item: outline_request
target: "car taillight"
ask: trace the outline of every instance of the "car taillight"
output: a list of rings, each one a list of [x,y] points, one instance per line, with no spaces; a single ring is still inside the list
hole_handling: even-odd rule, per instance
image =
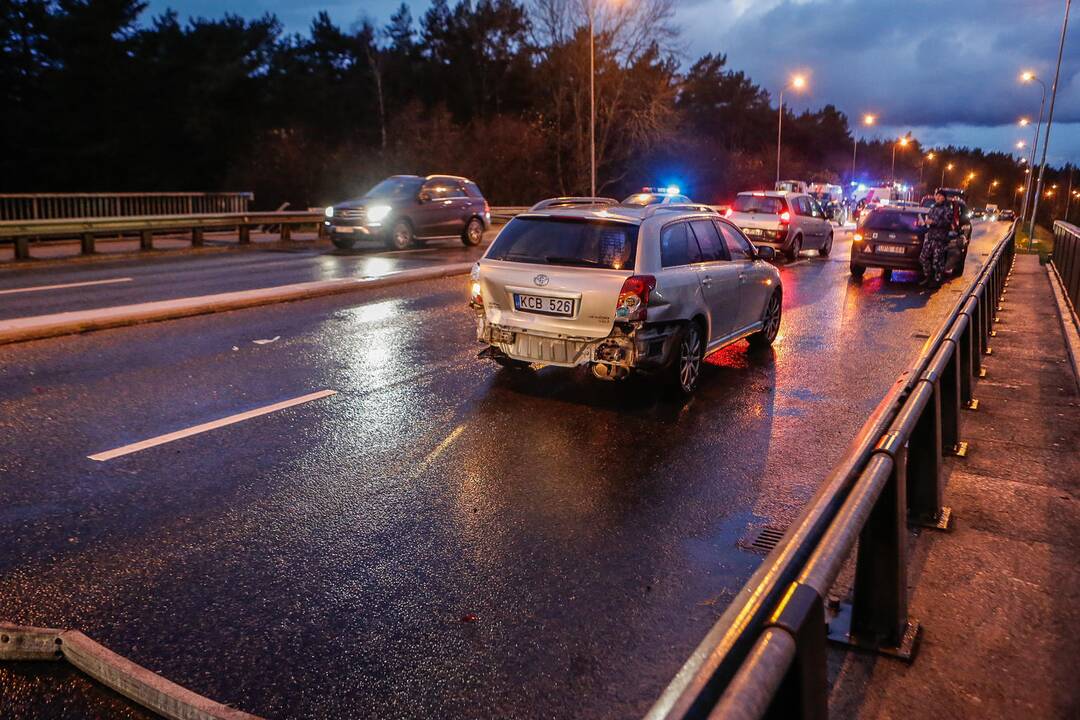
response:
[[[732,208],[728,207],[729,208],[726,208],[723,215],[725,218],[729,218],[733,213],[733,212]]]
[[[479,264],[473,266],[470,274],[469,293],[469,301],[471,306],[475,308],[483,308],[482,288],[480,280],[480,273]]]
[[[862,234],[858,233],[854,233],[853,238],[854,242],[860,242],[864,239]]]
[[[780,214],[779,218],[781,224],[789,224],[791,219],[790,213],[787,211],[785,211]]]
[[[650,275],[634,275],[625,280],[619,295],[616,307],[616,319],[620,321],[642,321],[646,319],[647,313],[647,308],[651,291],[655,288],[656,278]]]

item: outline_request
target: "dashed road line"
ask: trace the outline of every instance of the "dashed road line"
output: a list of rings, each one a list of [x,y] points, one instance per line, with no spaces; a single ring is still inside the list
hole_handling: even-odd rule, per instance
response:
[[[90,460],[105,461],[184,438],[295,406],[337,394],[336,390],[322,390],[320,391],[229,416],[120,447],[87,456]]]

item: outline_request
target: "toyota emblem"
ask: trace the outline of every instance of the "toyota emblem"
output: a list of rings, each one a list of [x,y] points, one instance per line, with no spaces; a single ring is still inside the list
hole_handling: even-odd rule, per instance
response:
[[[549,277],[542,273],[535,276],[533,280],[534,284],[539,287],[543,287],[549,284]]]

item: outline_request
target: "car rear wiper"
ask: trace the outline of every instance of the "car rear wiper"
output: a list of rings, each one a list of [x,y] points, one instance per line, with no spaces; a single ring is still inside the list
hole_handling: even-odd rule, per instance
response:
[[[604,266],[598,261],[577,257],[559,256],[548,256],[544,259],[551,264],[582,265],[596,267]]]

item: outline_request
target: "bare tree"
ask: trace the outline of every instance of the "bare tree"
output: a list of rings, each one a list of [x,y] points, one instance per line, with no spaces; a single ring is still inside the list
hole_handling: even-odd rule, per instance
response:
[[[623,167],[631,146],[644,151],[666,134],[673,111],[678,33],[673,24],[674,0],[640,0],[623,4],[597,0],[534,0],[532,8],[534,43],[541,59],[541,78],[550,102],[550,115],[545,118],[554,138],[556,172],[562,192],[581,191],[588,186],[589,144],[589,19],[591,13],[596,57],[596,155],[599,189],[623,179],[606,173],[604,168]]]

